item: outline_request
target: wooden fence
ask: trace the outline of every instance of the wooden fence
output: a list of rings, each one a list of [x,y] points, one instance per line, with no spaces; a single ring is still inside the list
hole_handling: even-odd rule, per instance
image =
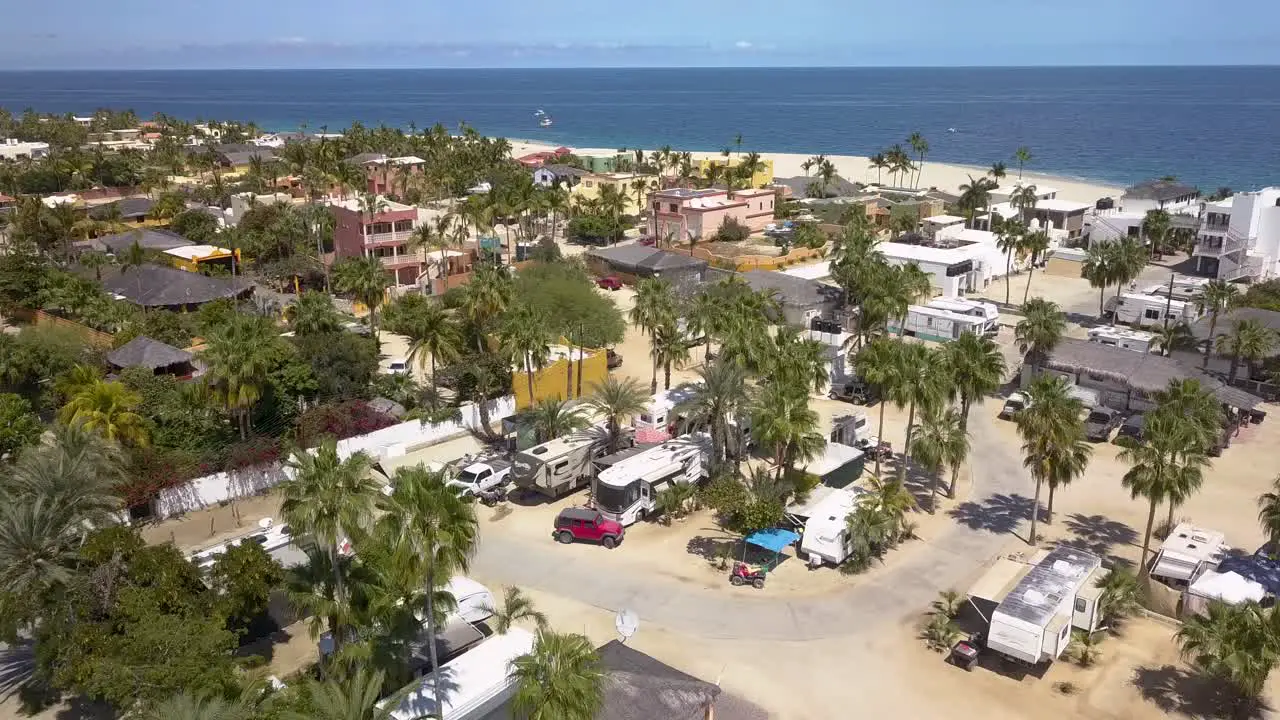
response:
[[[36,327],[58,327],[67,329],[74,332],[84,340],[86,344],[102,349],[109,349],[113,347],[114,341],[114,335],[96,330],[80,323],[53,315],[37,309],[34,314],[33,322]]]

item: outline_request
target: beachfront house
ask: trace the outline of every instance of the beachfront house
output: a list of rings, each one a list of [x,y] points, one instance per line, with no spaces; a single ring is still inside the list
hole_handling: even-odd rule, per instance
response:
[[[579,184],[584,176],[589,175],[587,171],[567,165],[557,164],[548,164],[534,169],[532,173],[533,183],[539,186],[548,188],[558,186],[572,188]]]
[[[598,200],[605,187],[612,187],[624,200],[623,215],[639,215],[643,206],[645,197],[652,191],[660,188],[660,181],[657,175],[626,172],[612,172],[610,173],[585,173],[579,177],[579,182],[572,187],[572,200],[575,205],[591,200]],[[637,186],[644,186],[638,191]]]
[[[333,240],[334,246],[334,262],[347,257],[376,257],[380,259],[395,285],[415,285],[425,271],[428,261],[423,248],[409,248],[410,237],[420,222],[418,208],[384,199],[384,208],[370,218],[362,209],[360,201],[353,199],[330,200],[328,206],[334,218]]]
[[[397,195],[405,192],[412,176],[421,174],[426,163],[424,159],[414,156],[391,157],[381,153],[362,153],[346,159],[346,163],[360,168],[366,176],[365,192],[377,195]]]
[[[1152,210],[1163,210],[1171,214],[1197,214],[1200,206],[1200,193],[1197,188],[1172,180],[1150,180],[1133,185],[1126,189],[1120,200],[1120,208],[1123,212],[1144,214]]]
[[[928,275],[936,294],[949,298],[959,297],[966,293],[980,291],[993,280],[1004,275],[1006,268],[1006,255],[1000,251],[994,234],[986,231],[963,228],[963,223],[944,226],[933,238],[914,233],[902,236],[898,241],[882,243],[877,247],[889,263],[896,266],[914,262]],[[1020,263],[1014,258],[1013,266],[1016,270]]]
[[[763,188],[773,183],[774,177],[774,168],[772,159],[761,159],[758,167],[751,177],[750,188]],[[739,154],[728,158],[723,157],[705,158],[697,161],[696,168],[700,175],[705,176],[709,168],[714,165],[733,168],[738,166],[742,161],[743,157]]]
[[[1193,254],[1197,273],[1227,281],[1244,280],[1263,280],[1276,276],[1280,269],[1280,187],[1269,187],[1253,192],[1243,192],[1205,205]]]
[[[731,219],[755,231],[762,231],[774,217],[776,194],[772,189],[738,190],[731,193],[723,189],[673,188],[652,193],[648,197],[649,214],[648,234],[665,242],[683,243],[692,240],[710,240],[725,221]]]
[[[42,142],[24,142],[11,138],[0,139],[0,160],[16,160],[23,159],[34,160],[42,158],[49,153],[50,147],[48,143]]]

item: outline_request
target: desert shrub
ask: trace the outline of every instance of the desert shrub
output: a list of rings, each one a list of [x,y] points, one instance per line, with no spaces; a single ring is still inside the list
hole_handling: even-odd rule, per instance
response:
[[[750,236],[751,232],[749,228],[745,225],[732,218],[726,218],[717,230],[714,239],[720,242],[741,242],[746,240]]]

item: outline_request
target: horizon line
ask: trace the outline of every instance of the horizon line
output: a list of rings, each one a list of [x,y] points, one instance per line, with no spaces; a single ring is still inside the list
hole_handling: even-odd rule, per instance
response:
[[[424,66],[420,67],[388,66],[283,67],[279,66],[245,67],[121,67],[115,68],[87,67],[0,69],[0,75],[69,72],[99,73],[138,72],[313,72],[350,71],[437,71],[454,72],[485,71],[577,71],[604,70],[905,70],[1042,70],[1065,69],[1251,69],[1280,68],[1280,63],[1262,64],[1208,63],[1204,64],[1073,64],[1051,65],[749,65],[603,65],[581,66],[534,66],[526,67],[504,66]]]

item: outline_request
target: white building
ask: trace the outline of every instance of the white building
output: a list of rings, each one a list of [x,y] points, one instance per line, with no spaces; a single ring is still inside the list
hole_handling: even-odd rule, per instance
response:
[[[43,142],[24,142],[11,138],[0,140],[0,159],[10,160],[25,159],[40,159],[49,153],[50,146]]]
[[[1024,186],[1034,188],[1034,192],[1038,202],[1056,199],[1058,192],[1057,188],[1042,186],[1015,180],[1010,185],[1000,185],[988,191],[991,203],[996,204],[1009,202]]]
[[[953,298],[985,288],[991,281],[1005,274],[1006,255],[998,249],[994,233],[981,230],[967,229],[960,224],[943,228],[931,244],[913,244],[893,242],[881,243],[878,248],[889,263],[898,266],[914,262],[931,277],[931,284],[944,297]],[[1014,266],[1019,266],[1015,257]]]
[[[1201,202],[1199,189],[1171,180],[1149,180],[1127,188],[1119,201],[1120,211],[1127,213],[1137,213],[1143,215],[1152,210],[1163,210],[1171,214],[1198,214]]]
[[[1227,281],[1243,279],[1260,280],[1275,276],[1280,267],[1280,187],[1269,187],[1258,191],[1239,193],[1227,199],[1206,204],[1193,255],[1198,272]]]

